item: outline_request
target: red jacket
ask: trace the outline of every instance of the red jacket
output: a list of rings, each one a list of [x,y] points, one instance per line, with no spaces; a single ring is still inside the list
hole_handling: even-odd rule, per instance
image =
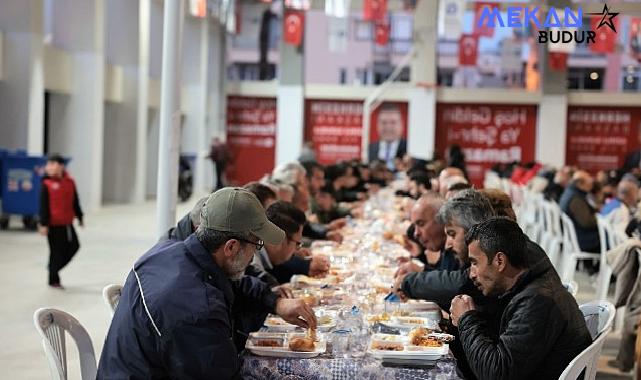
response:
[[[72,224],[75,216],[82,222],[83,214],[81,210],[74,180],[65,172],[62,178],[44,177],[42,183],[40,201],[40,223],[44,226],[63,226]]]

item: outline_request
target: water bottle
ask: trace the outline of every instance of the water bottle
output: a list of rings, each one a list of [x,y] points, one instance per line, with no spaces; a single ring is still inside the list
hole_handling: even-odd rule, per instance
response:
[[[360,358],[365,355],[367,342],[367,332],[365,324],[363,322],[363,316],[358,307],[354,305],[349,313],[347,323],[351,332],[351,338],[352,336],[350,347],[351,356],[355,358]]]

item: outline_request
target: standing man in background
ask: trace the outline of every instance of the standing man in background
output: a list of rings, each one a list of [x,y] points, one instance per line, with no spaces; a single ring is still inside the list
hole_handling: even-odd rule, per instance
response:
[[[58,155],[54,155],[48,158],[45,168],[45,176],[42,181],[40,200],[40,226],[39,230],[42,235],[47,236],[50,251],[49,266],[49,286],[54,288],[63,289],[60,281],[59,272],[68,264],[79,249],[79,241],[73,225],[74,216],[78,218],[80,226],[83,226],[83,216],[74,180],[68,174],[65,170],[65,165],[63,157]]]
[[[217,137],[213,138],[210,150],[209,157],[211,159],[215,169],[215,173],[216,183],[214,190],[218,190],[226,186],[223,180],[225,170],[227,165],[231,160],[231,153],[228,147]]]

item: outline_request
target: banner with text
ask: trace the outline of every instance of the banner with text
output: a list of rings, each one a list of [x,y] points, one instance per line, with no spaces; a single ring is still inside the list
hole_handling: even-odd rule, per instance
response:
[[[226,120],[227,142],[232,154],[232,161],[226,171],[227,178],[230,184],[242,185],[248,182],[260,179],[263,175],[272,171],[275,160],[276,104],[276,98],[228,96],[227,101],[227,113]]]
[[[591,172],[602,170],[616,169],[623,166],[626,154],[638,148],[639,124],[641,120],[641,108],[623,107],[570,106],[568,109],[566,149],[566,164],[575,165]]]
[[[497,163],[522,162],[534,161],[535,155],[535,146],[537,107],[533,105],[491,105],[469,104],[450,104],[438,103],[437,108],[437,121],[435,141],[436,151],[440,157],[445,157],[445,153],[448,146],[456,144],[462,148],[466,157],[466,167],[469,179],[478,188],[482,187],[485,172]]]

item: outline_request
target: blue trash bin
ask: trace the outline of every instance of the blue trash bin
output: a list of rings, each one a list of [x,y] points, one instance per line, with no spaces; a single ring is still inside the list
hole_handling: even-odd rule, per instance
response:
[[[9,215],[21,215],[26,228],[31,229],[35,229],[37,225],[37,217],[39,213],[39,199],[41,184],[41,180],[44,173],[44,167],[46,163],[46,158],[39,156],[28,156],[9,154],[2,159],[1,177],[2,188],[0,192],[2,196],[2,218],[0,221],[0,228],[5,229],[8,227],[9,219]]]

